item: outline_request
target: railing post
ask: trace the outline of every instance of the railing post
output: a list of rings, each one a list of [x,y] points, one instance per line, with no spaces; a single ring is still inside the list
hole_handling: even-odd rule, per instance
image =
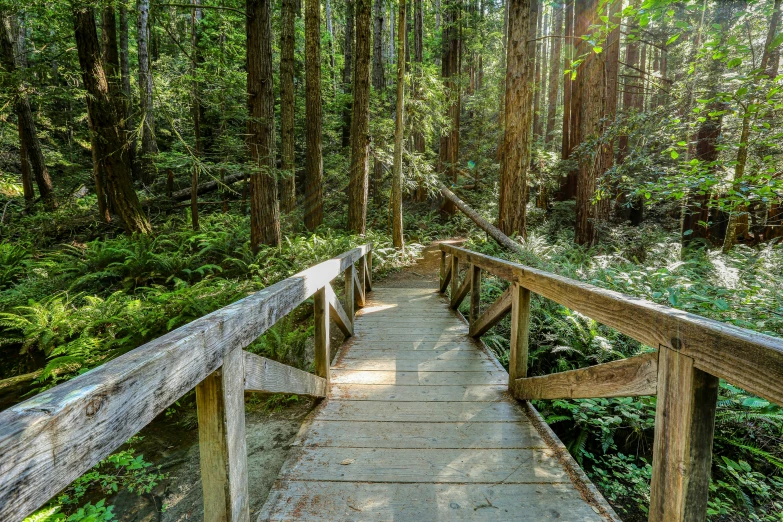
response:
[[[365,269],[366,277],[366,284],[365,286],[367,290],[372,291],[372,251],[369,251],[366,255],[366,264]]]
[[[321,287],[314,295],[314,314],[315,326],[314,330],[315,368],[315,374],[320,377],[326,379],[328,390],[330,378],[330,336],[329,327],[330,323],[329,306],[326,289]]]
[[[474,264],[470,265],[469,277],[471,277],[470,304],[469,325],[472,327],[480,315],[481,269]]]
[[[696,368],[693,359],[664,346],[659,346],[657,395],[650,506],[648,521],[653,522],[693,522],[705,520],[709,490],[712,448],[719,379]]]
[[[509,359],[509,388],[513,390],[515,379],[527,377],[528,349],[528,339],[530,316],[530,291],[517,283],[512,283],[511,333]]]
[[[354,280],[355,266],[353,264],[344,271],[344,301],[343,305],[346,313],[353,326],[354,318]]]
[[[357,279],[361,288],[360,294],[358,298],[358,304],[361,308],[365,306],[366,294],[366,275],[365,277],[366,270],[365,266],[366,262],[366,258],[363,256],[358,261],[359,265],[357,269]]]
[[[452,255],[451,262],[451,289],[450,293],[451,297],[455,296],[459,288],[459,281],[458,277],[459,269],[459,259],[456,255]]]
[[[245,432],[244,387],[244,351],[237,348],[225,355],[222,366],[196,386],[196,395],[199,436],[199,447],[205,521],[248,522],[249,517],[247,458]]]
[[[445,251],[441,250],[440,253],[440,271],[439,288],[442,288],[446,272],[446,265],[447,259],[446,257],[447,255]]]

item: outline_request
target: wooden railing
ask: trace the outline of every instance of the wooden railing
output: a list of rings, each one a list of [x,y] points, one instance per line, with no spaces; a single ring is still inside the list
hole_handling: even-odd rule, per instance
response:
[[[450,285],[451,307],[456,309],[470,293],[470,335],[479,338],[507,314],[511,313],[511,338],[509,360],[509,389],[519,400],[657,395],[649,521],[661,522],[705,520],[709,486],[713,436],[719,377],[778,404],[783,404],[783,340],[702,317],[521,265],[441,243],[440,291],[445,292]],[[536,377],[527,378],[528,340],[531,293],[535,293],[600,322],[648,346],[656,348],[657,352],[577,370]],[[509,281],[512,285],[480,315],[480,283],[482,271]],[[460,263],[466,267],[466,276],[459,283]]]
[[[329,332],[330,316],[348,337],[353,333],[354,304],[363,307],[365,291],[371,289],[371,243],[317,265],[173,331],[83,375],[55,387],[0,413],[0,521],[18,521],[24,518],[129,439],[174,402],[195,387],[197,401],[202,484],[204,496],[204,520],[245,521],[249,519],[245,436],[244,391],[291,393],[324,397],[329,387],[330,339]],[[315,336],[315,375],[249,353],[243,349],[309,297],[314,296]],[[337,299],[330,282],[343,273],[346,289],[343,305]]]

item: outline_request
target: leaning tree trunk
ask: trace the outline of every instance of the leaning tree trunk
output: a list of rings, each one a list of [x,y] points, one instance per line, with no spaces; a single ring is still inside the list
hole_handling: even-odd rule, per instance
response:
[[[351,130],[351,154],[348,213],[348,229],[356,233],[364,234],[366,230],[366,215],[368,195],[369,157],[369,113],[370,91],[370,68],[371,52],[370,48],[371,28],[371,0],[355,0],[356,16],[356,58],[354,79]]]
[[[402,203],[402,195],[403,173],[402,165],[404,122],[405,51],[406,47],[406,0],[399,0],[398,26],[396,99],[394,155],[393,166],[392,193],[392,234],[394,248],[404,249]]]
[[[529,50],[536,47],[535,41],[530,41],[530,28],[536,24],[535,9],[536,0],[508,0],[508,33],[506,63],[505,94],[505,129],[503,147],[504,154],[501,168],[498,225],[501,231],[508,236],[518,235],[526,237],[526,222],[527,175],[530,163],[530,151],[532,140],[532,94],[534,75],[533,53]]]
[[[373,47],[372,85],[376,95],[382,102],[385,83],[384,76],[383,51],[383,46],[384,4],[383,0],[374,0]],[[380,190],[383,174],[383,165],[376,156],[373,163],[373,181],[372,183],[374,204],[378,207],[381,203]]]
[[[74,25],[76,41],[83,83],[88,95],[86,99],[91,130],[97,136],[94,142],[96,159],[106,176],[106,189],[114,210],[119,216],[127,233],[148,233],[152,230],[148,219],[142,209],[132,183],[131,175],[128,166],[128,153],[122,123],[122,116],[117,110],[117,105],[111,96],[107,76],[101,56],[95,21],[94,9],[88,8],[75,8],[74,13]]]
[[[290,213],[295,209],[296,195],[295,180],[296,176],[295,161],[295,86],[294,82],[295,70],[295,18],[297,7],[297,0],[282,0],[281,27],[280,83],[281,141],[281,149],[282,171],[280,186],[281,193],[280,197],[281,209],[283,213]]]
[[[304,222],[308,230],[313,231],[323,222],[323,173],[322,150],[322,108],[321,85],[320,14],[320,0],[305,0],[305,24],[306,122],[305,195]]]
[[[343,95],[351,95],[351,81],[353,72],[354,46],[354,0],[346,0],[346,16],[344,46],[344,62],[342,83],[343,87]],[[347,148],[350,144],[351,114],[351,101],[346,99],[346,103],[343,109],[342,146]]]
[[[158,154],[158,149],[155,134],[155,120],[153,104],[153,88],[148,45],[149,37],[149,0],[137,0],[137,46],[140,101],[140,113],[142,120],[141,132],[140,167],[140,173],[141,181],[146,184],[152,183],[156,177],[156,170],[153,158]]]
[[[273,86],[270,0],[246,0],[247,72],[248,110],[247,138],[252,166],[250,184],[251,247],[254,253],[258,253],[261,243],[275,246],[280,243],[280,230],[275,173],[274,97]]]
[[[56,206],[51,179],[45,161],[40,141],[37,135],[36,127],[24,84],[20,83],[16,86],[18,90],[14,104],[14,108],[18,119],[18,125],[20,136],[20,145],[26,153],[26,159],[35,177],[41,198],[48,208],[52,209]],[[0,11],[0,18],[2,22],[0,29],[0,54],[2,58],[2,63],[7,72],[14,73],[17,69],[15,57],[14,46],[9,29],[10,21],[6,15]]]

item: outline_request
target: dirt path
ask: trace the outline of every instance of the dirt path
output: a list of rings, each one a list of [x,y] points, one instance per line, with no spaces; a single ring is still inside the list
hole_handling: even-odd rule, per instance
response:
[[[393,273],[382,279],[377,281],[377,285],[381,287],[398,288],[436,288],[439,281],[440,257],[439,244],[446,243],[459,246],[466,240],[458,238],[453,239],[443,240],[436,241],[427,246],[422,252],[422,256],[415,265]]]

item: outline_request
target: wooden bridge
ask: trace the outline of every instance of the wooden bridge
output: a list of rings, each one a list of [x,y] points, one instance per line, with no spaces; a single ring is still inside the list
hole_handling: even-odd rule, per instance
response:
[[[530,404],[529,399],[657,395],[650,521],[696,521],[705,519],[718,379],[723,378],[769,400],[783,404],[783,341],[457,247],[442,244],[440,289],[372,288],[371,245],[365,245],[318,265],[178,329],[100,367],[0,413],[0,520],[20,521],[126,441],[190,389],[196,388],[205,521],[249,521],[243,393],[255,391],[303,394],[326,398],[307,419],[257,520],[620,520]],[[648,354],[579,370],[531,378],[526,377],[531,293],[559,302],[656,349]],[[315,375],[243,351],[252,341],[311,296],[314,300]],[[477,339],[508,313],[512,324],[509,375]],[[482,307],[480,289],[482,272],[510,281],[510,286],[496,302]],[[349,338],[331,358],[329,327],[332,321]],[[454,311],[466,297],[471,305],[467,322]],[[330,284],[340,276],[344,286],[342,304]]]

